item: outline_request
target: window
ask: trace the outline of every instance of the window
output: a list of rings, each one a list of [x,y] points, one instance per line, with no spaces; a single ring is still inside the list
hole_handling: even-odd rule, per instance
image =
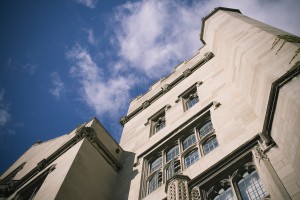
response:
[[[262,199],[266,197],[270,197],[268,193],[265,189],[259,177],[253,162],[251,162],[252,154],[250,153],[242,159],[238,158],[238,161],[226,169],[220,171],[215,174],[211,174],[211,179],[207,181],[204,185],[194,187],[192,190],[196,189],[202,191],[200,196],[198,192],[198,199],[217,200],[258,200]],[[241,164],[241,160],[248,160],[248,163],[244,164]]]
[[[199,97],[198,97],[196,85],[193,86],[185,92],[182,96],[184,108],[185,111],[189,109],[199,102]]]
[[[218,192],[216,198],[215,196],[214,200],[234,200],[234,197],[231,187],[227,188],[229,189],[224,190],[223,188]]]
[[[166,155],[166,162],[167,162],[173,159],[178,155],[179,155],[179,147],[180,146],[176,145],[168,151]]]
[[[194,150],[187,155],[186,155],[184,159],[185,163],[185,167],[187,168],[197,161],[198,159],[199,161],[199,158],[198,149],[196,149]]]
[[[192,134],[186,138],[183,142],[183,150],[185,150],[191,146],[195,143],[196,143],[196,138],[194,134]]]
[[[150,179],[148,183],[148,194],[152,192],[158,188],[162,183],[162,175],[159,171],[159,173],[157,173],[151,178]]]
[[[167,166],[166,172],[167,180],[174,176],[176,174],[180,172],[181,171],[180,162],[179,160],[174,161],[173,159],[168,167]]]
[[[259,200],[264,197],[268,195],[256,171],[253,171],[250,175],[248,172],[244,173],[243,177],[238,183],[238,187],[243,200]]]
[[[166,121],[165,114],[164,110],[162,111],[161,111],[157,114],[151,119],[151,135],[153,135],[157,133],[163,129],[166,125]]]
[[[208,134],[213,131],[213,126],[211,121],[210,118],[207,118],[204,123],[199,126],[199,131],[198,129],[200,137],[201,138],[202,138]]]
[[[152,173],[157,170],[161,168],[162,164],[162,158],[160,157],[158,158],[151,163],[150,166],[150,173]]]
[[[218,144],[218,143],[215,136],[212,137],[208,139],[208,140],[203,143],[203,149],[204,155],[208,154],[210,152],[219,145]]]
[[[199,159],[207,154],[218,146],[217,138],[214,130],[212,121],[209,112],[207,112],[199,119],[195,121],[187,127],[172,141],[167,141],[171,144],[169,147],[163,144],[159,147],[157,147],[155,154],[151,153],[152,154],[146,156],[145,161],[146,171],[143,170],[144,176],[145,177],[142,183],[142,195],[143,197],[153,191],[158,187],[164,183],[175,175],[197,162]],[[228,188],[224,188],[225,193],[218,194],[220,199],[229,194]],[[205,132],[204,136],[199,136]]]

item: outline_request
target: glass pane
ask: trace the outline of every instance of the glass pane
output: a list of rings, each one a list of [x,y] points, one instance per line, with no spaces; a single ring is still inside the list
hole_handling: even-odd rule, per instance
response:
[[[158,158],[151,163],[150,166],[150,173],[154,172],[155,171],[161,167],[162,163],[162,158],[160,157]]]
[[[185,158],[185,164],[186,168],[187,168],[198,160],[199,160],[199,156],[197,148],[196,150],[195,150],[188,154]]]
[[[197,103],[199,102],[199,100],[198,96],[196,97],[187,99],[186,103],[187,109],[189,109]]]
[[[199,130],[199,133],[201,138],[208,134],[209,133],[213,130],[213,126],[211,121],[210,120],[208,121],[202,126],[201,127]]]
[[[161,121],[160,123],[156,122],[155,129],[155,133],[156,133],[165,127],[166,124],[165,121]]]
[[[155,190],[161,185],[162,179],[161,173],[158,173],[156,174],[149,180],[148,185],[148,193],[150,193]]]
[[[234,196],[231,188],[229,188],[225,191],[226,190],[222,189],[218,192],[220,194],[218,195],[213,199],[216,200],[234,200]]]
[[[179,148],[177,144],[176,146],[175,146],[168,151],[166,155],[166,160],[167,162],[171,160],[176,157],[179,153]]]
[[[245,173],[242,180],[239,181],[238,186],[243,200],[259,200],[264,197],[268,195],[268,194],[263,185],[256,171],[253,171],[251,174]]]
[[[183,150],[184,150],[191,146],[195,143],[196,143],[196,139],[194,134],[193,134],[189,136],[183,141]]]
[[[177,159],[177,161],[174,162],[174,161],[171,162],[169,166],[166,170],[167,180],[174,176],[176,174],[181,171],[180,164],[180,163]]]
[[[208,140],[203,144],[203,148],[204,154],[205,155],[212,151],[212,150],[218,146],[218,141],[217,143],[216,137],[214,137]]]

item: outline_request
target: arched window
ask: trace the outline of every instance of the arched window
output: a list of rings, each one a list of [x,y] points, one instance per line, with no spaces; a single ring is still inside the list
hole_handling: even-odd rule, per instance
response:
[[[234,195],[232,190],[230,186],[229,189],[228,187],[225,191],[222,187],[222,189],[218,191],[217,196],[214,197],[213,200],[234,200]]]
[[[186,138],[183,142],[183,150],[185,150],[189,147],[193,145],[195,142],[196,144],[196,139],[194,134],[192,134]]]
[[[158,188],[162,183],[162,173],[160,172],[158,173],[157,173],[152,177],[149,179],[148,184],[148,194],[152,192]]]
[[[166,154],[166,162],[167,162],[171,160],[177,156],[178,154],[179,156],[179,147],[180,146],[176,145],[170,149]]]
[[[161,168],[162,164],[162,157],[158,157],[158,158],[154,160],[154,161],[150,163],[150,173],[152,173],[157,170]]]
[[[203,151],[204,155],[208,154],[210,152],[215,148],[219,145],[218,144],[217,140],[215,136],[212,137],[208,139],[208,140],[203,143]]]
[[[199,132],[200,138],[204,138],[203,137],[211,132],[212,132],[213,128],[213,125],[210,118],[206,119],[205,123],[202,124],[202,126],[200,126],[198,130]]]
[[[250,174],[247,172],[243,174],[243,178],[238,182],[238,186],[241,196],[243,200],[259,200],[264,197],[268,195],[268,194],[263,185],[256,171],[251,172]]]
[[[185,167],[187,168],[197,161],[198,159],[199,161],[199,158],[198,149],[196,149],[192,151],[186,155],[184,159],[185,163]]]

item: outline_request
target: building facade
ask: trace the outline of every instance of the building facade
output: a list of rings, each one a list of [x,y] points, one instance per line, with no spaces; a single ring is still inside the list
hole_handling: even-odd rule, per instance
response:
[[[95,119],[77,128],[67,135],[42,143],[34,145],[1,176],[0,193],[3,199],[112,199],[120,200],[153,199],[217,200],[247,199],[300,199],[300,149],[299,145],[300,133],[300,38],[242,15],[239,10],[226,8],[217,8],[203,19],[200,38],[204,45],[195,56],[177,66],[170,75],[161,79],[152,85],[148,92],[136,98],[130,103],[127,115],[119,121],[124,127],[119,145],[112,139],[99,122]]]

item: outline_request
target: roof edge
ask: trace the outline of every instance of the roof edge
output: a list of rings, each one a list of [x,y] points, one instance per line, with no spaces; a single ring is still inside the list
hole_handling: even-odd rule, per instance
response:
[[[240,13],[242,14],[240,10],[238,9],[229,8],[223,7],[216,7],[211,13],[206,16],[202,18],[202,24],[201,28],[200,37],[201,42],[205,45],[206,43],[203,38],[205,23],[205,21],[211,17],[213,15],[220,10],[234,12]]]

